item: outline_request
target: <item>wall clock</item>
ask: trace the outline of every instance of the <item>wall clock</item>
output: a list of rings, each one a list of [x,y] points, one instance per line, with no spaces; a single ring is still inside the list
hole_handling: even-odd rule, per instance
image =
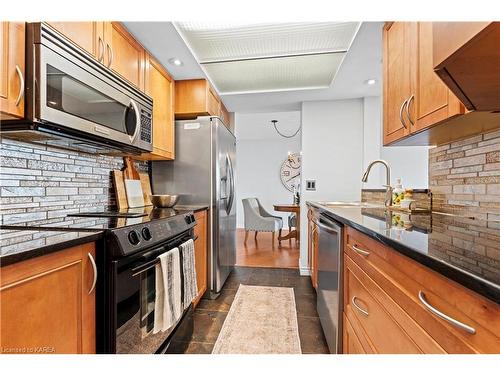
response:
[[[301,169],[301,153],[295,153],[289,155],[287,159],[282,163],[280,170],[280,175],[281,181],[285,188],[293,193],[293,187],[298,185],[300,183]]]

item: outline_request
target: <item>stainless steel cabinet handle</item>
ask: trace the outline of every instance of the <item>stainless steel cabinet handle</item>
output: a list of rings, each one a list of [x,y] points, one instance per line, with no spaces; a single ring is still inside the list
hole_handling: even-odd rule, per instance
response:
[[[366,316],[370,315],[369,314],[368,311],[362,308],[356,303],[357,297],[355,296],[353,296],[351,302],[352,300],[352,305],[363,314]]]
[[[408,100],[407,98],[407,102],[405,106],[406,110],[406,113],[409,121],[412,127],[413,125],[414,127],[414,122],[412,121],[411,116],[409,111],[409,107],[414,99],[414,95],[412,94]]]
[[[92,285],[88,293],[89,294],[91,294],[94,290],[96,285],[97,277],[97,269],[95,261],[91,253],[88,253],[88,257],[92,265],[93,269],[93,280]]]
[[[407,126],[403,118],[403,110],[408,100],[407,98],[401,105],[399,113],[400,121],[404,127],[406,130],[407,128]]]
[[[452,318],[438,310],[426,301],[425,294],[421,291],[420,290],[418,296],[422,304],[431,312],[437,316],[458,328],[462,329],[470,334],[474,334],[477,332],[474,328],[467,325]]]
[[[22,71],[18,65],[16,65],[15,68],[19,78],[20,82],[20,86],[18,96],[16,100],[15,105],[16,107],[20,104],[22,99],[24,96],[25,87],[25,83]]]
[[[359,248],[356,245],[352,245],[352,249],[356,252],[366,257],[371,254],[367,251],[363,250]]]
[[[108,57],[109,58],[107,67],[110,67],[113,61],[113,51],[111,47],[107,43]]]
[[[99,48],[98,57],[98,61],[102,63],[104,59],[104,55],[105,51],[104,43],[101,37],[98,38]]]

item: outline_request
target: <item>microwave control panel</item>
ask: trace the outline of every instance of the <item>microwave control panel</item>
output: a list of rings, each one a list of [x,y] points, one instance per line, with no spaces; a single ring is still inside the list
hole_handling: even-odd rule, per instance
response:
[[[143,141],[151,144],[152,142],[152,120],[151,113],[145,112],[146,111],[141,111],[141,120],[140,139]]]

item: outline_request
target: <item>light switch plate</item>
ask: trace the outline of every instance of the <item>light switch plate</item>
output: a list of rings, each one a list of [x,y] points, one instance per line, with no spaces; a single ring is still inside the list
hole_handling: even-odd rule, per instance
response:
[[[306,180],[306,190],[309,191],[316,191],[316,180]]]

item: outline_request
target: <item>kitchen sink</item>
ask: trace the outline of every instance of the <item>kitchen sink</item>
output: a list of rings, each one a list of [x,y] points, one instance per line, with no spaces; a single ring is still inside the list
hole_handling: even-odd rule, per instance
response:
[[[318,204],[329,207],[352,207],[369,208],[373,208],[384,207],[383,205],[364,202],[352,202],[332,201],[324,201],[322,202],[318,202]]]

